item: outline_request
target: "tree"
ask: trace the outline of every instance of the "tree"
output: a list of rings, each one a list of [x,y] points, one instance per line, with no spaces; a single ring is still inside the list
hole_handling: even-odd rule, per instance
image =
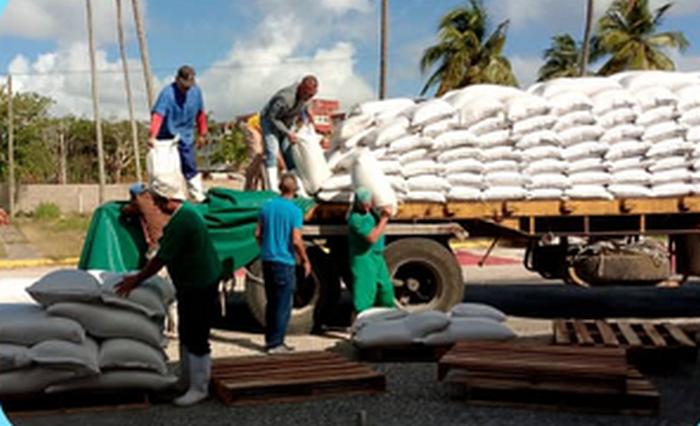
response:
[[[155,93],[153,83],[148,46],[144,21],[141,9],[141,0],[132,0],[132,6],[139,44],[140,48],[144,78],[146,87],[146,91],[149,111],[153,107],[155,100]]]
[[[509,21],[501,22],[487,38],[488,17],[481,0],[470,0],[467,5],[452,10],[442,17],[438,29],[438,43],[425,50],[420,63],[421,70],[423,74],[435,69],[420,93],[425,94],[431,87],[438,86],[436,95],[440,96],[450,90],[474,84],[487,83],[517,86],[517,81],[512,71],[510,63],[503,53]]]
[[[676,49],[685,50],[689,45],[688,41],[682,32],[657,32],[667,11],[672,7],[672,3],[665,4],[652,12],[649,5],[649,0],[637,0],[633,2],[626,0],[615,0],[605,14],[599,21],[597,27],[597,34],[593,43],[595,48],[602,53],[610,56],[600,70],[599,74],[605,76],[627,70],[675,70],[675,65],[666,53],[667,49]]]
[[[138,127],[135,118],[133,97],[131,88],[128,61],[126,52],[124,31],[123,24],[122,0],[116,0],[118,37],[120,54],[122,63],[129,116],[129,120],[131,125],[131,134],[133,146],[137,180],[142,182],[142,177],[138,133]]]
[[[538,81],[544,81],[556,78],[573,77],[579,76],[581,59],[582,56],[580,46],[570,34],[561,34],[552,37],[552,43],[550,47],[544,51],[543,58],[546,61],[538,71]]]

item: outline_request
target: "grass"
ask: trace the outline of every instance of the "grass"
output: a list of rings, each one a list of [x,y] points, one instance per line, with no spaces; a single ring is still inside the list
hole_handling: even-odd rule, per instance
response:
[[[44,257],[57,260],[80,255],[84,241],[90,222],[90,216],[66,215],[55,218],[48,218],[28,217],[15,219],[15,224],[28,240]]]

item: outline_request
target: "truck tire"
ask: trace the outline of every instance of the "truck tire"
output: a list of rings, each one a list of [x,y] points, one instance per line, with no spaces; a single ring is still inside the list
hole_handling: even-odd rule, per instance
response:
[[[324,306],[337,304],[340,294],[340,285],[337,275],[332,274],[333,263],[327,258],[330,257],[317,247],[308,247],[307,252],[312,264],[312,274],[307,278],[303,278],[303,270],[298,266],[297,271],[297,285],[294,297],[294,305],[287,330],[287,334],[309,334],[313,328],[315,320],[319,318],[319,312],[322,300]],[[246,268],[245,296],[246,302],[254,318],[264,327],[266,323],[265,312],[267,304],[262,271],[262,263],[259,259]]]
[[[394,241],[386,247],[385,256],[391,277],[394,283],[397,301],[407,310],[427,310],[432,309],[446,311],[463,301],[464,287],[461,268],[453,253],[444,246],[437,242],[426,238],[406,238]]]

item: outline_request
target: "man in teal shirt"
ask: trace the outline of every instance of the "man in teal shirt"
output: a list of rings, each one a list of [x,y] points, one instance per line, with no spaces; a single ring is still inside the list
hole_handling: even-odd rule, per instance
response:
[[[190,204],[184,201],[186,197],[182,189],[173,187],[164,182],[156,181],[151,187],[156,205],[165,213],[172,216],[164,228],[157,253],[139,273],[124,278],[117,288],[117,293],[126,296],[139,284],[157,273],[165,266],[176,289],[179,325],[178,330],[180,341],[185,350],[182,355],[181,365],[188,370],[182,372],[189,380],[189,389],[185,394],[174,401],[176,405],[186,406],[194,404],[206,398],[208,393],[211,365],[209,338],[211,327],[218,313],[218,284],[223,272],[222,267],[203,218]]]
[[[267,352],[273,354],[285,353],[293,350],[283,342],[293,306],[293,295],[296,283],[296,266],[295,251],[301,260],[307,277],[311,271],[311,265],[304,246],[301,231],[303,224],[302,211],[292,202],[297,190],[296,177],[292,174],[284,174],[279,186],[281,197],[269,201],[262,207],[256,232],[256,237],[261,247],[261,257],[263,264],[263,275],[267,300],[266,311],[266,324],[265,339]]]

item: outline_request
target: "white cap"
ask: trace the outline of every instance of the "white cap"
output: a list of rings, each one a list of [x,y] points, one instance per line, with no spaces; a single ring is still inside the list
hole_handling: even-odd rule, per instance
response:
[[[185,201],[187,198],[183,188],[182,184],[177,185],[174,183],[166,180],[160,179],[153,179],[151,183],[151,190],[156,194],[164,198],[182,201]]]

